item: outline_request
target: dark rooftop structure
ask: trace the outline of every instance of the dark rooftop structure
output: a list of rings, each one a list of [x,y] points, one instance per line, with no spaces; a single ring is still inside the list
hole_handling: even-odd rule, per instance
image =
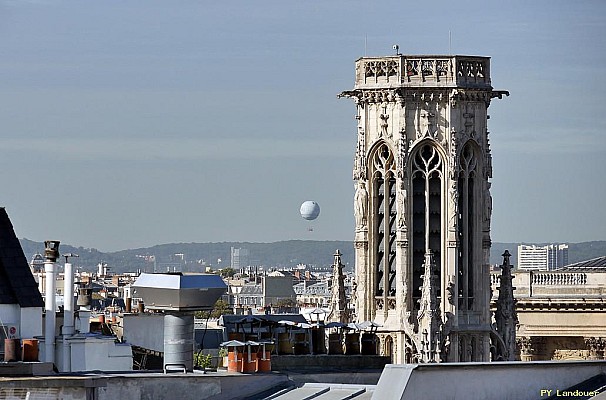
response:
[[[38,288],[38,286],[31,272],[30,268],[19,241],[4,207],[0,207],[0,304],[19,304],[20,307],[44,307],[44,302]]]
[[[564,267],[559,268],[555,271],[561,272],[568,271],[575,272],[579,271],[588,272],[606,272],[606,256],[601,256],[593,259],[582,261],[564,266]]]
[[[263,291],[261,285],[257,284],[248,284],[243,286],[240,292],[240,296],[245,295],[256,295],[261,296],[263,295]]]
[[[254,315],[234,315],[224,314],[219,318],[218,325],[223,326],[229,329],[237,329],[237,325],[247,324],[262,325],[273,324],[277,325],[279,321],[289,321],[295,323],[307,323],[307,321],[303,315],[299,314],[276,314]]]

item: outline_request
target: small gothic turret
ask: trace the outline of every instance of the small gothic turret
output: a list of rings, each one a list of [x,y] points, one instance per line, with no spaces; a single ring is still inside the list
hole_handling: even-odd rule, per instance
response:
[[[514,361],[516,357],[516,327],[518,323],[516,308],[516,301],[513,293],[515,289],[512,284],[513,277],[511,273],[510,257],[511,255],[507,249],[503,255],[503,263],[500,267],[502,271],[499,288],[499,296],[496,305],[496,312],[495,316],[497,333],[502,340],[501,346],[497,350],[496,358],[507,361]]]
[[[350,317],[345,292],[343,269],[344,266],[341,261],[341,254],[338,249],[334,255],[334,258],[332,284],[332,290],[330,312],[327,318],[327,322],[335,322],[346,323],[350,322]]]
[[[437,295],[437,277],[434,273],[435,265],[432,250],[427,250],[425,257],[423,283],[421,290],[421,295],[419,312],[418,317],[419,326],[417,340],[420,345],[419,361],[428,363],[441,361],[441,333],[443,325],[441,318]]]

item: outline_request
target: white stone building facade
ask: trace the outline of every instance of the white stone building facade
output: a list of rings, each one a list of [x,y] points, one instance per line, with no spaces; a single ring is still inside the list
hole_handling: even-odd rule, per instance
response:
[[[381,325],[378,331],[383,354],[391,354],[394,362],[488,361],[491,328],[489,260],[492,202],[490,190],[492,171],[487,109],[492,99],[509,93],[492,89],[490,77],[490,59],[486,57],[464,56],[416,56],[399,54],[394,56],[371,58],[365,57],[356,61],[355,88],[340,95],[354,99],[356,105],[357,135],[353,174],[357,189],[354,200],[356,289],[353,295],[357,322],[371,320]]]
[[[571,360],[606,360],[606,305],[604,301],[606,297],[606,256],[576,263],[551,271],[515,271],[513,282],[518,320],[516,335],[520,361]],[[493,302],[497,300],[497,288],[500,283],[500,276],[494,272],[491,277],[493,288]]]
[[[541,270],[545,271],[563,267],[568,265],[568,244],[552,244],[544,246],[530,245],[518,245],[518,268],[524,270]]]

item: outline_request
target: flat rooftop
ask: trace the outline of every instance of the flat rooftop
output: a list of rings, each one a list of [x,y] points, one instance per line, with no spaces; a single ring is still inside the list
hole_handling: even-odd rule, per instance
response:
[[[359,378],[358,371],[302,374],[267,373],[249,374],[229,373],[225,371],[182,373],[139,372],[109,373],[100,372],[22,377],[0,377],[0,398],[88,399],[105,400],[127,399],[131,400],[146,399],[173,400],[204,399],[215,400],[238,399],[264,399],[299,400],[312,398],[321,399],[374,399],[385,400],[430,399],[499,400],[522,399],[556,399],[558,393],[581,391],[583,396],[564,396],[568,398],[602,400],[606,394],[606,361],[594,361],[498,362],[386,365],[376,385],[354,381]],[[0,374],[7,364],[0,362]]]

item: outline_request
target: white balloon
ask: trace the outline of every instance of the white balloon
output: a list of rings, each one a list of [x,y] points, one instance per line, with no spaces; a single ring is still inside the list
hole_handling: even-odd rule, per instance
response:
[[[300,208],[300,213],[302,217],[303,218],[307,220],[312,220],[316,219],[319,215],[320,213],[320,209],[319,204],[314,201],[307,201],[303,202]]]

